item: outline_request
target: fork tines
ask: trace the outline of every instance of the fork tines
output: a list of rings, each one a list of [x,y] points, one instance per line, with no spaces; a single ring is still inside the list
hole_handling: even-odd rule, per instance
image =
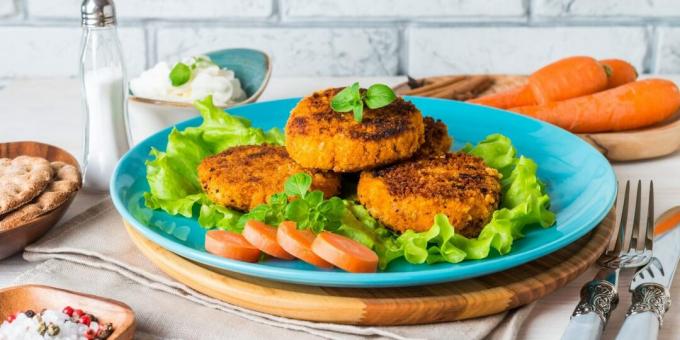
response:
[[[631,194],[630,181],[626,181],[625,185],[621,185],[618,192],[616,204],[616,217],[615,232],[608,246],[606,253],[614,256],[626,254],[625,258],[621,259],[623,267],[628,263],[634,263],[640,261],[646,261],[646,257],[649,257],[653,246],[654,216],[654,202],[653,198],[654,194],[653,182],[649,180],[649,189],[642,191],[642,181],[638,179],[635,195],[634,205],[633,209],[629,209],[632,201]],[[640,223],[646,223],[642,229]]]

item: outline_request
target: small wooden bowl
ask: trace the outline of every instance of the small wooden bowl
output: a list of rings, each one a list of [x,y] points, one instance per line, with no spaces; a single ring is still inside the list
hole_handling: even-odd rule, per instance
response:
[[[132,339],[135,331],[135,316],[131,308],[124,303],[110,299],[41,285],[22,285],[0,289],[0,320],[4,320],[10,315],[20,311],[32,310],[38,312],[44,309],[62,310],[66,306],[70,306],[76,309],[81,309],[88,313],[95,315],[103,323],[112,323],[114,331],[108,339],[124,340]]]
[[[0,259],[5,258],[19,251],[23,250],[26,246],[39,238],[43,235],[54,225],[55,225],[64,214],[72,202],[75,195],[55,209],[24,224],[10,229],[0,230]],[[35,156],[44,158],[51,162],[54,161],[61,161],[74,166],[80,169],[79,163],[71,154],[60,148],[39,142],[27,141],[0,143],[0,158],[14,158],[21,155]]]

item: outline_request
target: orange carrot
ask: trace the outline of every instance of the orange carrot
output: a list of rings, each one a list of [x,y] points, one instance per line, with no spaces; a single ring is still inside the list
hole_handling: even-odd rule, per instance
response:
[[[608,68],[609,72],[608,79],[607,88],[613,88],[636,80],[638,76],[636,69],[629,63],[623,60],[619,59],[606,59],[598,61],[607,68]]]
[[[309,230],[298,230],[295,222],[291,221],[284,221],[279,226],[277,230],[277,240],[279,244],[285,251],[301,260],[311,264],[320,268],[328,269],[333,267],[332,265],[317,255],[312,251],[311,246],[315,238],[315,236],[313,232]]]
[[[660,235],[673,229],[680,223],[680,207],[676,206],[665,212],[656,220],[655,231],[655,235]]]
[[[529,78],[529,84],[537,104],[543,104],[588,95],[606,89],[607,83],[607,74],[604,67],[596,60],[590,57],[579,56],[562,59],[546,66],[531,74]]]
[[[488,95],[470,100],[467,102],[504,109],[520,106],[535,105],[536,103],[531,90],[528,86],[524,85],[509,90]]]
[[[294,259],[294,257],[285,251],[277,242],[277,229],[257,220],[248,220],[246,223],[242,233],[243,237],[252,245],[268,255],[281,259],[290,260]]]
[[[314,253],[323,259],[343,270],[354,273],[365,273],[376,272],[379,259],[376,253],[364,245],[358,242],[343,236],[324,231],[318,234],[312,244],[311,248]]]
[[[206,233],[205,244],[205,249],[209,252],[216,255],[230,259],[248,262],[257,262],[260,255],[260,250],[249,244],[244,237],[240,234],[222,230],[211,230]]]
[[[660,79],[647,79],[626,84],[612,89],[586,96],[579,97],[559,102],[552,102],[547,104],[512,108],[511,111],[521,113],[559,126],[575,133],[582,133],[626,130],[639,128],[651,125],[667,119],[680,109],[680,93],[677,86],[671,81]]]

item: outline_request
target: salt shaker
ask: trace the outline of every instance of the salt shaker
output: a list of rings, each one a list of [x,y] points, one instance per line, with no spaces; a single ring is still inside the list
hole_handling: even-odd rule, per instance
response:
[[[129,148],[129,140],[126,97],[127,85],[120,43],[117,35],[115,7],[112,0],[84,0],[81,7],[82,25],[83,30],[80,62],[81,90],[85,115],[84,168],[84,186],[86,190],[103,192],[108,190],[110,180],[117,162]]]

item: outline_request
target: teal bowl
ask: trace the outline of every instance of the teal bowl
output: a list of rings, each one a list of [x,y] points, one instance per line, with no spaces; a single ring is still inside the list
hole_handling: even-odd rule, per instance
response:
[[[128,98],[128,112],[130,127],[131,139],[135,145],[159,130],[197,116],[198,112],[191,103],[140,97],[131,92]],[[258,50],[242,48],[231,48],[205,53],[209,57],[219,66],[234,71],[235,75],[240,81],[247,96],[245,100],[226,106],[217,106],[223,109],[255,102],[266,88],[272,72],[271,60],[268,54]]]
[[[234,71],[235,75],[240,81],[243,88],[247,96],[245,100],[230,106],[223,106],[223,108],[255,102],[260,96],[268,84],[272,70],[271,58],[267,53],[259,50],[244,48],[229,48],[205,53],[212,61],[220,67]],[[129,100],[132,102],[139,102],[166,106],[183,107],[193,108],[193,104],[189,103],[155,99],[136,96],[131,90]]]

